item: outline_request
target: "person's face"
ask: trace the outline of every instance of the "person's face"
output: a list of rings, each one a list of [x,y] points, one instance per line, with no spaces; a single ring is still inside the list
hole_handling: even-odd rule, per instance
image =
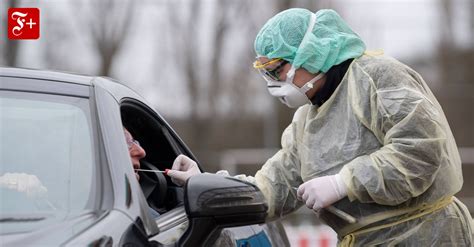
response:
[[[127,143],[129,149],[129,153],[132,163],[133,170],[134,169],[139,169],[140,167],[140,160],[146,156],[146,154],[145,150],[141,147],[137,141],[133,139],[133,137],[128,130],[124,128],[124,132]],[[136,178],[139,179],[138,171],[135,171]]]
[[[315,77],[316,75],[309,72],[303,68],[299,68],[295,70],[295,74],[293,80],[293,84],[301,88],[306,83]],[[291,63],[287,63],[278,69],[279,78],[282,82],[286,81],[288,72],[291,68]],[[306,94],[308,98],[312,98],[314,95],[324,83],[325,79],[325,75],[324,77],[318,80],[315,84],[313,89],[309,90]],[[271,59],[264,57],[259,57],[258,59],[262,65],[263,64],[269,62]],[[267,69],[271,70],[277,67],[281,62],[277,62],[270,65]]]

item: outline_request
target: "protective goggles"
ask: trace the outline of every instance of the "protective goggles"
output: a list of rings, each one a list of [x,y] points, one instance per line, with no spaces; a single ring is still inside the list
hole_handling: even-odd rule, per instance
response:
[[[288,61],[278,58],[269,61],[263,64],[259,61],[258,60],[254,62],[253,67],[258,70],[261,75],[265,78],[268,78],[275,81],[280,81],[280,71],[282,67],[286,65]]]

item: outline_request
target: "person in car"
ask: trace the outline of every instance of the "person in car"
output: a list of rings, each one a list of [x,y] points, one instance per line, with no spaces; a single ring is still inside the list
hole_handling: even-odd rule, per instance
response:
[[[127,145],[129,150],[129,154],[132,162],[132,166],[135,172],[135,175],[138,181],[140,177],[137,170],[135,170],[140,168],[140,160],[146,157],[146,151],[141,147],[139,142],[133,138],[133,137],[129,131],[124,127],[123,129]]]
[[[123,128],[126,141],[129,151],[130,158],[132,163],[132,166],[135,172],[135,175],[138,181],[140,177],[137,170],[135,169],[140,169],[140,160],[146,157],[146,151],[141,147],[139,142],[133,138],[132,134],[124,127],[125,128]],[[157,211],[150,207],[149,208],[149,212],[152,217],[155,218],[159,217],[160,215]]]

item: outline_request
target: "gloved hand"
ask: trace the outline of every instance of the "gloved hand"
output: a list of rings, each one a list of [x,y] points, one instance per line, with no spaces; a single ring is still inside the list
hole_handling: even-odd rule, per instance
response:
[[[303,201],[307,207],[316,211],[320,209],[328,206],[347,196],[347,190],[346,186],[341,179],[339,174],[335,174],[337,175],[326,176],[314,178],[306,182],[299,186],[297,193],[298,200]]]
[[[38,198],[42,197],[46,195],[47,191],[46,187],[44,187],[40,181],[37,176],[24,173],[6,173],[0,177],[0,187],[15,190],[26,193],[27,197],[32,198]]]
[[[176,184],[181,186],[185,184],[186,180],[190,177],[197,174],[200,174],[201,172],[196,162],[186,156],[181,154],[177,157],[173,163],[172,169],[167,172],[167,175],[170,176],[172,181]]]

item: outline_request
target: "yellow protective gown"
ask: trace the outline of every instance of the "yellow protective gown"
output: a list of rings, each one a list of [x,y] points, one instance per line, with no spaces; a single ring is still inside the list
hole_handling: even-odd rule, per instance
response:
[[[255,183],[263,192],[269,204],[269,219],[295,211],[302,203],[297,200],[293,187],[297,187],[304,182],[316,177],[340,174],[348,189],[348,196],[332,205],[358,219],[357,224],[349,224],[323,208],[318,215],[338,233],[339,238],[346,244],[350,235],[349,245],[364,246],[377,244],[388,245],[427,246],[473,246],[472,219],[462,203],[451,200],[452,196],[461,189],[463,182],[460,157],[451,131],[441,107],[420,75],[405,65],[390,57],[364,55],[353,61],[340,84],[331,97],[319,108],[313,105],[304,105],[297,110],[291,123],[282,134],[282,149],[266,162],[254,177],[236,176],[242,179]]]

